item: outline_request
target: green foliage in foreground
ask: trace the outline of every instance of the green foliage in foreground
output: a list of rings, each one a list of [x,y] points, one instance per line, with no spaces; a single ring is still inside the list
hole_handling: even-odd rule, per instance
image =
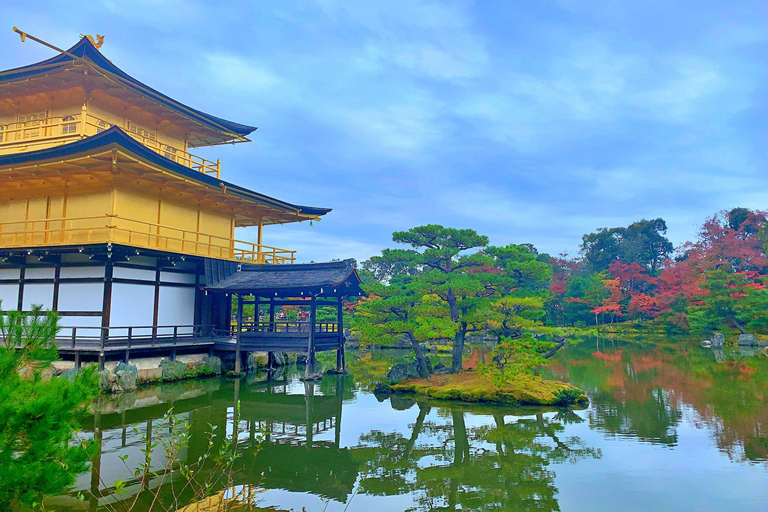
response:
[[[40,507],[44,495],[57,494],[73,483],[76,474],[87,469],[89,454],[86,446],[72,443],[73,435],[82,416],[87,413],[85,406],[99,394],[95,370],[86,369],[74,376],[73,381],[66,378],[43,378],[46,372],[50,376],[50,365],[59,356],[52,342],[58,329],[58,317],[52,313],[43,314],[38,306],[30,316],[16,312],[0,313],[0,469],[0,510],[20,510]]]

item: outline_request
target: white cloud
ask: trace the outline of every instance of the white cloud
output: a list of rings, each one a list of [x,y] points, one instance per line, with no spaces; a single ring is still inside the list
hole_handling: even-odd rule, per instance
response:
[[[231,90],[241,95],[266,92],[272,90],[281,83],[281,79],[271,71],[252,62],[240,56],[229,54],[214,53],[206,55],[210,76],[214,78],[217,84]]]

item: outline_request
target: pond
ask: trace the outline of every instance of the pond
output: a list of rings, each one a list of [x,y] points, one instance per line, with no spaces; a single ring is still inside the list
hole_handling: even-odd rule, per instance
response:
[[[273,375],[255,374],[241,380],[209,379],[167,384],[101,400],[83,435],[101,439],[101,451],[90,472],[80,476],[71,492],[48,501],[52,511],[102,510],[138,499],[141,504],[150,499],[130,470],[140,462],[147,432],[168,437],[169,428],[163,417],[169,407],[188,425],[193,439],[181,456],[195,461],[205,449],[205,433],[210,424],[230,434],[236,431],[243,455],[236,463],[235,483],[260,490],[252,495],[262,510],[331,511],[480,510],[608,511],[709,510],[765,511],[768,507],[768,357],[763,353],[728,350],[719,354],[687,341],[615,341],[591,339],[565,348],[554,357],[547,371],[586,390],[592,403],[584,410],[522,408],[426,401],[394,397],[381,402],[369,391],[375,375],[408,354],[394,350],[349,354],[352,376],[327,376],[317,384],[301,383],[296,368],[287,368]],[[162,449],[156,447],[155,470],[163,469]],[[122,496],[114,496],[114,481],[126,481]],[[267,427],[268,431],[257,455],[253,448]],[[484,353],[480,346],[467,359],[477,361]]]

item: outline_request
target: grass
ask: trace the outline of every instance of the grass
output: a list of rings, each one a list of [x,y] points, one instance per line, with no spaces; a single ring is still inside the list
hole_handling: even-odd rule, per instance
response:
[[[562,406],[576,404],[584,405],[589,401],[582,391],[572,385],[531,375],[522,375],[499,388],[485,375],[475,370],[467,370],[457,374],[434,375],[429,379],[412,379],[390,386],[393,391],[399,393],[413,393],[436,399],[520,405]]]

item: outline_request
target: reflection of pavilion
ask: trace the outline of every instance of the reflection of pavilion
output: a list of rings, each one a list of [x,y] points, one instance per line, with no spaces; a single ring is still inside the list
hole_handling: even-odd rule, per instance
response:
[[[173,412],[189,423],[191,441],[182,458],[191,463],[204,453],[209,425],[215,425],[217,433],[237,437],[240,456],[235,465],[235,486],[261,486],[266,488],[311,493],[343,501],[352,491],[359,464],[353,460],[349,451],[339,446],[341,422],[343,376],[337,376],[329,394],[317,393],[316,384],[269,380],[246,386],[241,381],[223,382],[221,387],[197,396],[117,413],[104,414],[96,413],[94,417],[93,436],[100,446],[100,455],[93,460],[90,478],[82,478],[71,494],[89,490],[92,496],[91,507],[95,509],[114,492],[114,482],[121,479],[126,482],[123,500],[133,500],[136,494],[146,493],[139,480],[126,470],[119,458],[129,454],[128,465],[136,467],[144,460],[140,450],[145,447],[145,435],[150,432],[155,438],[172,435],[162,417],[172,404]],[[162,471],[147,484],[151,488],[158,486],[164,473],[166,483],[179,474],[167,475],[164,453],[160,450],[155,452],[153,471]],[[264,439],[260,450],[256,450],[262,435]],[[138,432],[134,431],[133,424],[139,424]],[[239,418],[236,412],[240,400]]]

